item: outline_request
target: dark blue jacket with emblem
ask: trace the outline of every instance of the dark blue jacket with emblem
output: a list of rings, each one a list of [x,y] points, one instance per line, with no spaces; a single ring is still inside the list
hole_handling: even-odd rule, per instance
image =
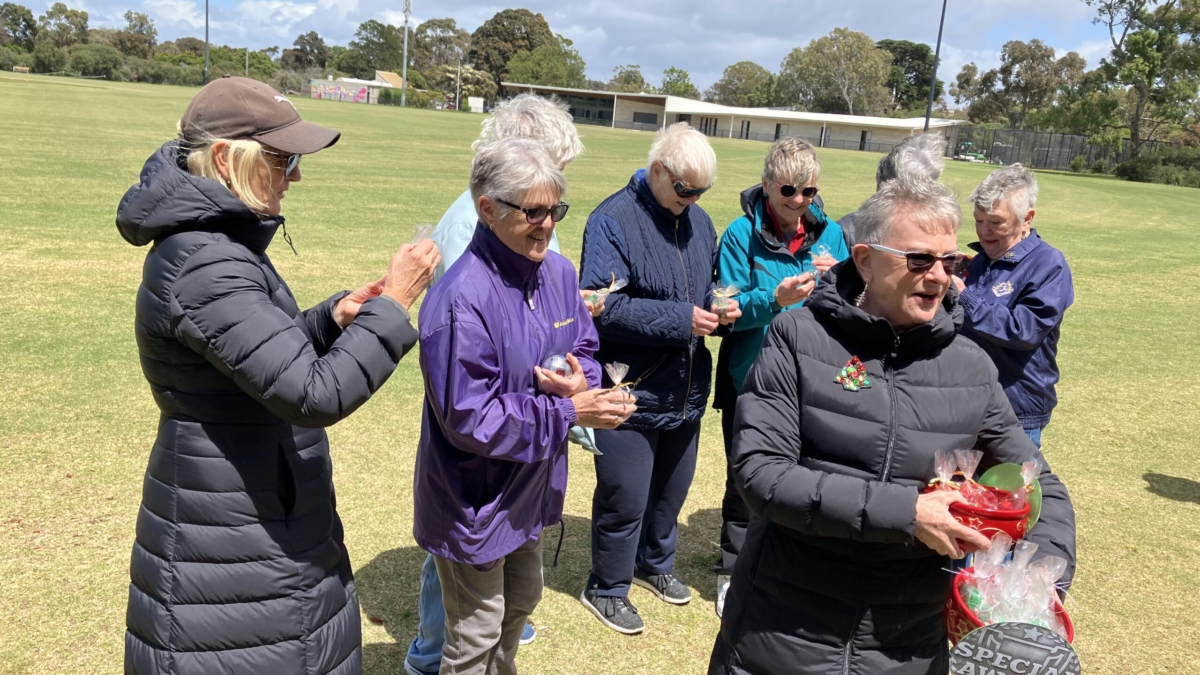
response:
[[[1022,426],[1029,429],[1046,427],[1057,402],[1055,387],[1060,377],[1056,359],[1061,324],[1066,310],[1074,301],[1071,271],[1063,253],[1048,244],[1033,230],[1030,235],[995,261],[990,260],[977,242],[970,247],[978,253],[968,267],[966,286],[959,299],[966,313],[963,333],[981,346],[993,360],[999,371],[999,380]]]
[[[633,389],[639,409],[621,428],[637,430],[673,428],[702,417],[711,385],[712,361],[703,338],[692,335],[693,307],[711,307],[718,240],[710,216],[697,205],[691,205],[678,217],[658,204],[646,182],[644,169],[637,171],[626,186],[600,204],[587,219],[582,252],[580,288],[606,288],[613,279],[627,279],[628,286],[607,298],[604,312],[594,320],[601,340],[596,359],[604,364],[619,362],[630,366],[626,382],[640,381]]]

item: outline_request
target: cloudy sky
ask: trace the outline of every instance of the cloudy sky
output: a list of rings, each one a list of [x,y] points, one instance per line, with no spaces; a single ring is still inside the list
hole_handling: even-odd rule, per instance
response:
[[[482,0],[413,0],[414,21],[449,16],[470,32],[502,8],[522,6],[544,15],[553,30],[572,39],[587,63],[589,77],[607,80],[617,64],[639,63],[648,80],[657,84],[662,70],[672,65],[687,69],[701,91],[717,79],[728,64],[750,59],[774,71],[789,51],[842,25],[868,34],[875,39],[905,39],[935,44],[940,3],[936,0],[689,0],[524,0],[520,3]],[[1106,52],[1107,32],[1091,23],[1092,11],[1080,0],[951,0],[947,14],[941,77],[950,81],[963,64],[974,61],[985,69],[996,64],[1000,47],[1008,40],[1040,38],[1061,52],[1078,51],[1093,68]],[[316,29],[329,43],[346,44],[359,23],[372,18],[399,25],[403,23],[402,0],[210,0],[211,39],[214,43],[257,48],[289,45],[297,34]],[[128,8],[145,12],[155,20],[161,41],[189,35],[203,38],[205,0],[66,0],[67,5],[88,10],[93,26],[123,24],[121,16]],[[38,0],[30,8],[41,14],[53,0]]]

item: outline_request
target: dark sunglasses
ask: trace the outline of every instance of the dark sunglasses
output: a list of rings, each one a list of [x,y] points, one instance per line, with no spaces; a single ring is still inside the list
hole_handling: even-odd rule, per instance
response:
[[[948,275],[954,276],[958,275],[961,267],[965,267],[966,255],[957,252],[939,256],[931,253],[921,252],[906,252],[876,244],[869,244],[871,248],[887,253],[905,258],[908,271],[914,273],[923,273],[933,268],[934,264],[940,261]]]
[[[677,196],[684,199],[698,197],[702,195],[711,189],[711,185],[704,188],[689,188],[683,182],[679,180],[668,170],[667,172],[673,183],[673,188]]]
[[[815,197],[819,193],[819,188],[815,186],[810,186],[802,188],[798,188],[793,185],[781,184],[775,183],[779,188],[781,195],[786,198],[793,198],[798,191],[805,198],[810,199]]]
[[[290,176],[298,166],[301,156],[300,154],[294,154],[288,155],[264,149],[261,151],[276,157],[285,158],[285,176]]]
[[[549,216],[552,221],[556,223],[562,220],[569,210],[569,205],[564,202],[549,208],[545,207],[523,208],[508,201],[497,199],[498,202],[514,209],[521,211],[525,214],[527,222],[533,225],[540,225]]]

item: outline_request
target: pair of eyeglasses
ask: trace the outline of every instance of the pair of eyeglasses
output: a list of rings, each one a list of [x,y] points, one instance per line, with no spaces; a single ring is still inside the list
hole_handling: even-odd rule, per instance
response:
[[[870,244],[870,248],[905,258],[908,271],[915,273],[924,273],[933,268],[936,263],[940,261],[948,275],[958,275],[960,268],[964,266],[966,258],[964,254],[957,252],[941,255],[937,255],[926,252],[907,252],[876,244]]]
[[[295,154],[287,155],[269,150],[263,149],[261,152],[285,159],[285,176],[291,176],[298,166],[301,156],[300,154]]]
[[[673,183],[673,188],[676,194],[681,198],[687,199],[688,198],[699,197],[711,189],[712,185],[702,188],[689,188],[672,173],[668,170],[667,172]]]
[[[792,198],[799,192],[804,198],[811,199],[815,197],[819,192],[819,188],[815,186],[811,186],[800,188],[793,185],[783,184],[776,183],[781,195],[786,198]]]
[[[516,204],[501,199],[497,199],[498,202],[512,208],[523,212],[528,223],[534,225],[538,225],[544,222],[548,216],[555,223],[559,222],[564,218],[569,209],[569,205],[565,203],[560,203],[552,207],[543,207],[523,208]]]

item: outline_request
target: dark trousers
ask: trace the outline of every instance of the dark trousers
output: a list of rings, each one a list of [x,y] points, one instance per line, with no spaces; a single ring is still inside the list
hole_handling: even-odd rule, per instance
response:
[[[601,596],[627,596],[635,567],[652,574],[673,573],[678,531],[677,519],[691,485],[695,472],[700,420],[673,429],[644,431],[596,429],[596,446],[603,454],[594,457],[597,479],[592,508],[592,571],[588,581],[588,588],[596,587]]]
[[[717,574],[732,575],[738,555],[744,543],[751,513],[736,487],[732,457],[732,441],[735,406],[731,404],[721,410],[721,423],[727,466],[725,488],[721,509],[722,515],[722,524],[720,540],[721,554],[714,570]]]

